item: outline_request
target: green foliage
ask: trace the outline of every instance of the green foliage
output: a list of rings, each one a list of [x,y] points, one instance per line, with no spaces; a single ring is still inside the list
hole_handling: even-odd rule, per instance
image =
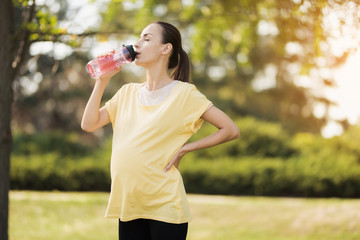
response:
[[[21,18],[16,19],[18,22],[17,32],[15,37],[18,38],[22,35],[26,36],[28,39],[30,44],[34,42],[43,41],[62,42],[72,47],[79,47],[81,43],[81,39],[79,39],[77,35],[68,35],[67,29],[59,26],[58,18],[57,14],[50,10],[49,11],[49,6],[44,3],[41,5],[37,5],[35,1],[23,0],[12,0],[15,10],[21,14]],[[19,40],[26,40],[24,39],[16,39]]]
[[[306,133],[302,133],[294,135],[292,146],[296,149],[299,154],[299,157],[315,157],[319,156],[323,158],[329,157],[330,159],[336,157],[338,161],[342,161],[345,163],[360,163],[360,141],[357,141],[359,137],[355,134],[360,132],[358,127],[351,127],[345,134],[341,136],[337,136],[329,139],[325,139],[320,136]],[[349,156],[347,158],[343,158],[343,155]]]
[[[181,163],[180,168],[187,191],[191,193],[245,195],[291,196],[314,197],[360,197],[358,190],[360,186],[360,165],[351,163],[353,159],[345,154],[334,156],[315,156],[307,159],[299,158],[293,158],[286,161],[278,158],[267,159],[254,157],[234,158],[225,157],[210,161],[203,159],[189,159],[185,157]],[[108,191],[110,187],[109,166],[108,159],[90,158],[75,159],[65,158],[60,158],[55,154],[43,154],[45,155],[22,156],[13,156],[11,167],[11,189],[48,190],[89,191]],[[342,161],[338,161],[338,157],[342,157]]]
[[[351,157],[342,154],[343,162],[337,161],[340,155],[331,157],[327,156],[310,158],[306,159],[298,158],[288,159],[286,162],[281,159],[245,158],[238,159],[228,158],[220,158],[210,162],[208,160],[200,159],[195,160],[191,159],[183,161],[180,166],[187,191],[193,193],[216,194],[249,195],[288,196],[315,197],[360,197],[358,190],[360,186],[360,165],[342,163],[352,161]]]
[[[246,118],[235,121],[241,130],[241,139],[209,149],[204,150],[185,158],[181,163],[181,167],[187,188],[191,192],[218,194],[281,195],[321,197],[359,197],[357,190],[360,186],[360,133],[360,127],[351,128],[341,136],[329,139],[325,139],[320,136],[307,133],[297,134],[292,138],[277,124],[263,122],[252,118]],[[205,125],[197,138],[203,137],[207,134],[213,133],[215,129]]]
[[[187,191],[193,193],[244,195],[294,196],[311,197],[360,197],[359,189],[360,185],[360,141],[356,141],[359,137],[360,128],[354,127],[342,136],[326,139],[316,135],[306,134],[297,134],[292,138],[276,124],[263,122],[252,118],[244,118],[236,121],[242,131],[242,139],[187,155],[181,161],[180,168]],[[77,143],[76,136],[63,134],[63,142],[56,143],[59,135],[53,133],[48,136],[41,134],[32,137],[17,135],[11,165],[11,185],[13,189],[49,190],[53,189],[64,190],[104,191],[110,189],[109,163],[111,152],[111,140],[106,141],[102,146],[95,151],[84,153],[81,144]],[[204,134],[210,134],[216,130],[205,125],[196,137],[200,138]],[[65,150],[73,143],[73,150]],[[259,148],[259,154],[254,150]]]
[[[97,161],[93,158],[84,158],[78,159],[62,157],[54,153],[48,153],[48,154],[24,156],[20,156],[14,155],[12,158],[10,176],[11,174],[11,185],[12,189],[50,190],[57,189],[57,190],[78,191],[106,191],[110,189],[109,164],[100,160]]]
[[[13,153],[17,155],[23,155],[27,156],[32,155],[36,155],[50,153],[55,153],[61,156],[83,156],[91,153],[92,151],[91,147],[84,145],[81,141],[80,136],[74,133],[72,134],[65,134],[56,130],[51,132],[43,132],[32,134],[15,134],[13,138]]]
[[[57,18],[56,16],[48,12],[47,12],[40,9],[36,11],[36,15],[33,21],[29,23],[25,26],[28,31],[30,31],[30,41],[52,41],[56,40],[59,36],[66,33],[66,30],[58,27],[58,23]]]
[[[109,173],[110,167],[111,145],[111,141],[107,141],[95,152],[92,146],[86,145],[82,142],[79,135],[72,133],[65,134],[60,132],[42,132],[44,133],[26,134],[16,134],[14,137],[13,152],[11,160],[11,185],[13,189],[50,190],[55,189],[59,190],[78,191],[102,191],[109,190],[110,186],[110,177]]]

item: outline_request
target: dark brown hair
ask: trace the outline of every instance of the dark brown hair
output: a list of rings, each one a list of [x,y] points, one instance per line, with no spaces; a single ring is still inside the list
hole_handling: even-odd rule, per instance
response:
[[[172,45],[172,52],[169,59],[168,69],[174,68],[173,73],[172,71],[171,77],[176,80],[180,80],[184,82],[189,82],[190,68],[190,63],[189,58],[186,52],[182,48],[181,34],[176,27],[170,24],[165,22],[158,21],[154,23],[161,26],[162,30],[162,44],[171,43]]]

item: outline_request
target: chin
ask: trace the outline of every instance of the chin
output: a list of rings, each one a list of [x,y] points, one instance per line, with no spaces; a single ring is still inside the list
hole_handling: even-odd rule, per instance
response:
[[[147,65],[147,63],[137,59],[134,60],[135,65],[143,67],[146,67]]]
[[[137,59],[134,60],[135,65],[142,66],[141,62]]]

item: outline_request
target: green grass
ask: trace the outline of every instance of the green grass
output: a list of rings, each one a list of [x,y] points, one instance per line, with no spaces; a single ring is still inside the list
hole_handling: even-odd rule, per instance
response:
[[[193,221],[189,225],[188,240],[324,240],[353,240],[360,239],[360,200],[328,199],[271,198],[259,197],[235,197],[196,195],[188,195],[193,217]],[[10,240],[58,240],[68,239],[72,240],[111,239],[117,239],[117,220],[103,218],[108,198],[108,193],[51,192],[11,191],[10,196],[10,225],[9,230]]]

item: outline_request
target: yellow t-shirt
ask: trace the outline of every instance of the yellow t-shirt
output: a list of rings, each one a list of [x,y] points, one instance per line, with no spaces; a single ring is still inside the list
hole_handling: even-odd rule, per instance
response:
[[[132,83],[124,85],[105,106],[109,114],[113,129],[113,135],[111,165],[111,192],[105,216],[112,218],[119,218],[123,221],[128,221],[140,218],[152,219],[172,223],[182,223],[192,221],[185,190],[180,172],[173,166],[167,173],[162,170],[174,155],[201,126],[203,122],[201,116],[207,109],[211,103],[204,95],[199,92],[193,84],[183,82],[179,82],[165,100],[159,104],[147,106],[140,103],[138,96],[141,85],[140,83]]]

